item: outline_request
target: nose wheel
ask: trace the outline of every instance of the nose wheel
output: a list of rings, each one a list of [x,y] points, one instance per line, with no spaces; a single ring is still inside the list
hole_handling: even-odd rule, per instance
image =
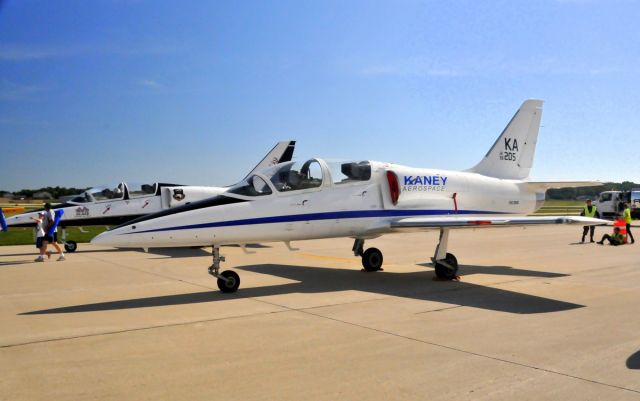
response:
[[[75,252],[77,249],[77,243],[74,241],[65,241],[64,243],[64,247],[67,252]]]
[[[364,244],[364,239],[356,239],[354,243],[353,250],[355,256],[361,256],[363,270],[369,272],[383,271],[382,265],[383,263],[383,254],[379,249],[375,248],[370,248],[365,251],[363,250]]]
[[[240,278],[238,274],[231,270],[227,270],[220,273],[220,262],[225,261],[225,257],[220,255],[219,251],[219,247],[215,246],[213,248],[213,262],[208,271],[211,275],[217,278],[217,284],[221,292],[226,293],[232,293],[238,290],[240,283]]]
[[[235,272],[231,270],[227,270],[220,274],[221,277],[217,279],[217,284],[220,290],[225,293],[231,293],[236,291],[239,287],[240,283],[240,279],[239,275]]]
[[[75,241],[67,240],[67,235],[66,228],[62,228],[61,232],[62,236],[62,241],[64,245],[65,250],[70,253],[75,252],[77,249],[77,244]]]

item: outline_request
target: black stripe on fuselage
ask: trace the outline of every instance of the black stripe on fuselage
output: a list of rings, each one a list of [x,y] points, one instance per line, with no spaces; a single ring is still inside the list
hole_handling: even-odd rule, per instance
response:
[[[173,208],[150,214],[141,217],[131,221],[128,221],[120,226],[113,228],[115,229],[126,226],[157,218],[171,215],[184,212],[206,208],[211,207],[244,202],[248,202],[248,200],[234,198],[222,195],[218,195],[208,199],[194,202]]]
[[[69,219],[71,220],[61,220],[58,226],[59,228],[72,227],[97,226],[108,226],[121,225],[129,221],[146,216],[143,214],[135,214],[137,215],[113,216],[104,217]],[[8,227],[35,227],[35,222],[29,222],[31,223],[11,224]]]
[[[52,204],[51,209],[55,210],[63,208],[77,206],[75,207],[81,206],[84,204],[66,203],[62,203],[54,206]],[[40,212],[46,210],[43,208],[39,208],[41,209],[30,210],[24,214],[31,213]]]

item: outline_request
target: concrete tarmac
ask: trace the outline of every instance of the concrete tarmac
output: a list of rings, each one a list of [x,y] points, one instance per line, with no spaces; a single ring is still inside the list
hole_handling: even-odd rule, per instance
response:
[[[222,247],[223,269],[233,269],[241,275],[241,288],[236,294],[222,294],[207,272],[211,252],[199,249],[158,250],[148,253],[102,248],[84,244],[64,262],[34,263],[35,246],[0,247],[0,400],[201,400],[640,400],[640,244],[617,247],[578,243],[582,227],[552,227],[463,230],[451,232],[449,249],[460,261],[461,282],[434,281],[429,259],[437,242],[437,232],[390,235],[365,243],[383,250],[385,272],[361,273],[360,259],[351,255],[351,239],[333,239],[293,243],[301,250],[292,253],[281,243],[250,248],[256,254],[247,254],[237,247]],[[610,229],[597,228],[597,237]]]

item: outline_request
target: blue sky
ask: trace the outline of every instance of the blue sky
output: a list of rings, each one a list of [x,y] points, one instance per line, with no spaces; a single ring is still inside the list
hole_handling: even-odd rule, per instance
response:
[[[532,180],[640,180],[638,153],[640,118],[640,2],[619,0],[461,1],[186,1],[182,2],[130,0],[60,1],[11,0],[0,2],[0,134],[3,146],[0,161],[0,189],[14,190],[52,185],[83,186],[122,181],[158,181],[220,186],[238,181],[278,140],[297,139],[297,157],[374,159],[421,167],[460,169],[471,167],[484,155],[522,101],[530,97],[546,100]]]

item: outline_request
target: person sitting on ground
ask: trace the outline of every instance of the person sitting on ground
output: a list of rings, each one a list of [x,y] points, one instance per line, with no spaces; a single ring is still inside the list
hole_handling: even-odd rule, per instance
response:
[[[602,237],[601,241],[598,242],[598,244],[603,245],[605,240],[609,241],[609,244],[614,246],[623,245],[624,243],[624,238],[622,234],[620,232],[620,228],[615,226],[613,235],[610,235],[606,234]]]

